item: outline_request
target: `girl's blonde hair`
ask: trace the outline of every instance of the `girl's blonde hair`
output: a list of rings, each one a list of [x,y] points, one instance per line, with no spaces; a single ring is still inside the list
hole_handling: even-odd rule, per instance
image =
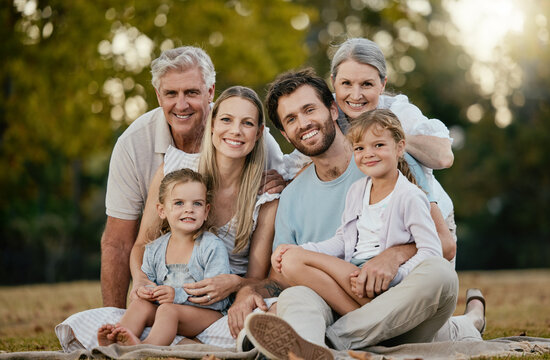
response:
[[[208,186],[207,182],[201,174],[188,168],[185,168],[168,173],[161,182],[159,189],[159,203],[165,205],[165,200],[168,195],[176,185],[194,182],[200,183],[205,186],[206,200],[206,204],[211,204],[213,196],[212,190]],[[195,239],[199,237],[203,232],[212,226],[206,218],[201,228],[197,230],[193,237]],[[165,218],[162,223],[160,233],[164,234],[170,231],[170,227],[167,219]]]
[[[391,110],[385,109],[375,109],[366,112],[351,121],[351,125],[346,136],[352,144],[359,142],[363,139],[364,135],[368,129],[375,125],[383,131],[385,129],[390,131],[392,137],[396,143],[400,142],[401,140],[405,141],[405,134],[400,122],[396,115]],[[402,154],[398,160],[398,168],[409,181],[416,185],[417,182]]]
[[[256,201],[256,197],[262,181],[262,174],[265,168],[266,158],[264,140],[261,134],[252,151],[246,156],[244,168],[242,168],[240,186],[236,204],[236,218],[237,220],[235,241],[233,253],[237,253],[245,248],[248,243],[253,231],[253,215]],[[219,186],[219,181],[220,175],[216,160],[216,150],[212,141],[212,134],[213,122],[218,112],[220,104],[224,101],[232,97],[239,97],[249,101],[255,106],[258,111],[258,127],[260,128],[264,123],[264,114],[262,104],[257,94],[250,88],[239,86],[234,86],[225,90],[218,98],[214,104],[206,125],[201,151],[199,166],[199,171],[205,178],[210,188],[216,191]]]

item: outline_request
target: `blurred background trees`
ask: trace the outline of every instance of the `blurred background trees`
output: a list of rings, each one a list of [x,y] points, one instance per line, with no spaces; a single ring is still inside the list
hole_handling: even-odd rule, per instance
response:
[[[155,2],[140,0],[73,2],[55,0],[16,0],[0,9],[1,62],[0,75],[0,275],[2,284],[61,281],[82,278],[99,279],[100,238],[105,219],[104,198],[110,152],[117,138],[136,117],[158,105],[150,81],[149,62],[166,49],[188,44],[201,46],[212,56],[217,72],[216,94],[232,84],[251,86],[263,97],[267,85],[279,72],[310,65],[329,80],[329,56],[346,37],[365,36],[379,43],[389,64],[389,90],[406,94],[427,116],[442,119],[454,136],[455,165],[435,174],[454,200],[459,240],[458,269],[490,269],[550,266],[550,222],[546,219],[550,204],[550,181],[548,145],[550,138],[550,77],[549,28],[550,4],[534,0],[520,1],[427,0],[352,0],[248,1],[242,0],[190,1],[167,0]],[[288,144],[281,139],[281,146],[289,152]]]

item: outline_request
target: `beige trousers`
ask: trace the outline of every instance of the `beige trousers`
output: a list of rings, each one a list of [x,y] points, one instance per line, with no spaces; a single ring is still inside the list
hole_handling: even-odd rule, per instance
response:
[[[430,258],[419,265],[399,284],[380,295],[368,304],[337,319],[325,301],[312,290],[303,286],[291,287],[282,292],[278,301],[277,314],[288,322],[304,339],[325,347],[325,335],[336,350],[355,349],[378,344],[390,345],[417,342],[431,342],[440,328],[448,321],[455,309],[458,289],[458,278],[450,263],[442,258]]]

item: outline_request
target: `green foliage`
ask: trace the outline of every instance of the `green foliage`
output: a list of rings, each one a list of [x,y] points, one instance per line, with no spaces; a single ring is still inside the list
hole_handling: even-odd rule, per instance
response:
[[[548,39],[549,3],[532,1],[521,2],[525,15],[524,33],[505,38],[509,55],[521,68],[522,86],[505,95],[514,121],[506,128],[495,126],[493,100],[473,83],[471,67],[474,60],[445,34],[452,26],[440,0],[430,2],[303,0],[292,2],[280,0],[149,1],[139,0],[103,1],[17,0],[0,9],[0,35],[2,39],[0,77],[0,238],[0,274],[3,283],[55,281],[99,277],[99,242],[104,222],[104,199],[109,157],[114,143],[130,122],[142,113],[157,106],[155,93],[150,83],[149,63],[164,49],[188,44],[201,46],[212,56],[217,72],[216,94],[232,84],[251,86],[263,96],[268,83],[281,71],[310,65],[329,80],[329,53],[348,36],[364,36],[383,43],[389,67],[388,90],[406,94],[427,116],[440,119],[463,135],[464,141],[455,148],[455,165],[435,174],[454,201],[459,241],[458,268],[502,268],[547,266],[550,255],[550,223],[546,220],[550,202],[548,159],[550,77]],[[479,104],[485,111],[479,124],[470,122],[465,114],[471,104]],[[278,138],[285,152],[291,150],[285,140]],[[411,3],[424,4],[424,9],[411,9]],[[503,60],[501,74],[507,73]]]
[[[157,106],[154,91],[150,84],[149,63],[163,48],[190,44],[202,46],[212,56],[218,74],[217,91],[234,84],[248,85],[259,90],[282,70],[302,64],[307,57],[306,48],[295,46],[302,43],[306,32],[289,26],[292,18],[304,13],[314,19],[317,10],[283,1],[122,1],[69,2],[56,0],[42,1],[33,12],[32,1],[21,0],[0,9],[3,65],[1,69],[0,130],[0,186],[3,190],[0,214],[2,249],[0,275],[5,283],[56,281],[78,278],[97,278],[99,239],[105,217],[103,203],[109,156],[115,141],[129,123],[141,113]]]

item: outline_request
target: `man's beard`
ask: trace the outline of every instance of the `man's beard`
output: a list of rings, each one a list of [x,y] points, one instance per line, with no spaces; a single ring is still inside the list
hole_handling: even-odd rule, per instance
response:
[[[310,146],[304,145],[299,141],[292,142],[296,149],[303,154],[307,156],[317,156],[322,154],[329,149],[333,142],[336,134],[334,122],[329,118],[319,130],[319,132],[323,137],[320,143],[314,146]]]

